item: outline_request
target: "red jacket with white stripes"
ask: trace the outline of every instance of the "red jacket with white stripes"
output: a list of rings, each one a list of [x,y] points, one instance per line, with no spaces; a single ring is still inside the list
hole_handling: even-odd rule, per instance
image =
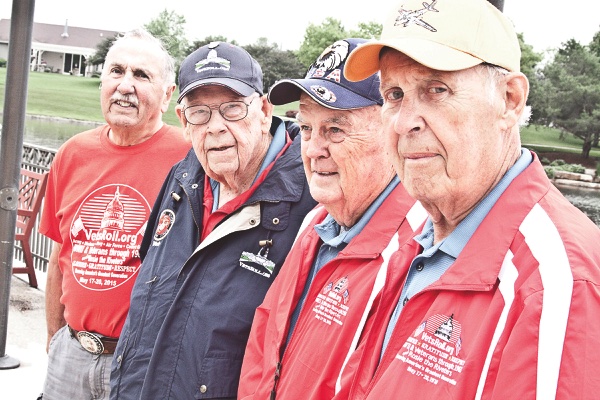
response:
[[[350,377],[336,399],[384,399],[401,398],[454,399],[597,399],[600,393],[600,375],[597,368],[600,352],[600,230],[582,213],[570,204],[548,180],[539,161],[534,157],[534,162],[512,182],[480,225],[455,262],[440,279],[410,299],[403,309],[381,363],[377,366],[381,344],[391,311],[395,305],[415,249],[404,245],[390,262],[389,270],[392,275],[382,292],[382,306],[370,322],[380,329],[371,329],[345,370]]]
[[[367,319],[378,302],[378,296],[386,277],[389,256],[404,242],[412,238],[427,216],[421,205],[409,196],[400,183],[387,197],[360,233],[331,261],[324,265],[314,278],[290,340],[282,359],[280,354],[287,338],[290,318],[302,292],[310,269],[319,247],[322,242],[312,226],[323,221],[328,212],[320,206],[308,215],[306,221],[311,221],[308,227],[300,234],[273,284],[269,290],[262,305],[257,308],[243,363],[238,399],[268,399],[274,387],[277,399],[330,399],[334,395],[336,383],[349,357],[357,346]],[[279,376],[275,379],[276,370]]]

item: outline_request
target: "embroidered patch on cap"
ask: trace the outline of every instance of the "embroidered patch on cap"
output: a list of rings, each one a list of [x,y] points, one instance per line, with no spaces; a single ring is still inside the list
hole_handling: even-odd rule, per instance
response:
[[[346,59],[349,53],[349,43],[344,40],[340,40],[335,42],[324,50],[317,60],[313,63],[311,67],[318,71],[318,70],[323,69],[331,71],[339,67]]]
[[[206,58],[197,62],[195,65],[195,70],[198,74],[204,70],[215,69],[219,69],[229,71],[231,67],[231,61],[223,58],[219,57],[216,49],[211,47],[212,46],[216,47],[219,43],[214,42],[209,45],[210,50]]]
[[[312,85],[310,88],[312,92],[322,100],[331,103],[335,102],[337,99],[334,93],[328,89],[322,86],[318,85]]]
[[[425,13],[429,11],[436,12],[440,12],[434,7],[437,1],[438,0],[433,0],[430,4],[426,2],[422,2],[424,8],[416,10],[407,10],[402,7],[397,11],[401,14],[396,18],[394,25],[395,26],[403,25],[401,26],[406,27],[410,24],[414,24],[429,30],[432,32],[437,32],[436,28],[426,22],[422,19]]]

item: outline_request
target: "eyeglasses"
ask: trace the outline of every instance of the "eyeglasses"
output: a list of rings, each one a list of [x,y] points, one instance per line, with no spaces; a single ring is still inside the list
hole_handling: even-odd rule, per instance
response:
[[[211,107],[207,105],[196,105],[188,107],[184,109],[184,115],[188,123],[195,125],[202,125],[208,123],[211,118],[213,109],[217,109],[223,118],[228,121],[234,122],[245,118],[248,114],[248,108],[256,98],[255,96],[248,104],[243,101],[233,101],[221,103],[218,107]]]

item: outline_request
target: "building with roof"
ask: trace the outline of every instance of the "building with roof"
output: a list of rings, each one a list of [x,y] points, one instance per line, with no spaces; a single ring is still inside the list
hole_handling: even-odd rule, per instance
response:
[[[34,22],[32,34],[31,53],[31,70],[35,71],[68,74],[79,76],[90,76],[95,72],[101,71],[102,65],[97,66],[87,65],[86,60],[95,53],[98,44],[109,37],[113,37],[120,32],[68,26],[68,20],[64,26]],[[8,59],[10,29],[11,19],[0,19],[0,58]]]

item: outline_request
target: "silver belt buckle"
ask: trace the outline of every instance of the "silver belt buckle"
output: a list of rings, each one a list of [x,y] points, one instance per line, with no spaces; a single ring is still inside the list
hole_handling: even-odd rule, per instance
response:
[[[98,336],[90,332],[84,331],[79,331],[77,334],[77,338],[82,347],[91,354],[98,355],[102,354],[104,351],[104,346],[102,342]]]

